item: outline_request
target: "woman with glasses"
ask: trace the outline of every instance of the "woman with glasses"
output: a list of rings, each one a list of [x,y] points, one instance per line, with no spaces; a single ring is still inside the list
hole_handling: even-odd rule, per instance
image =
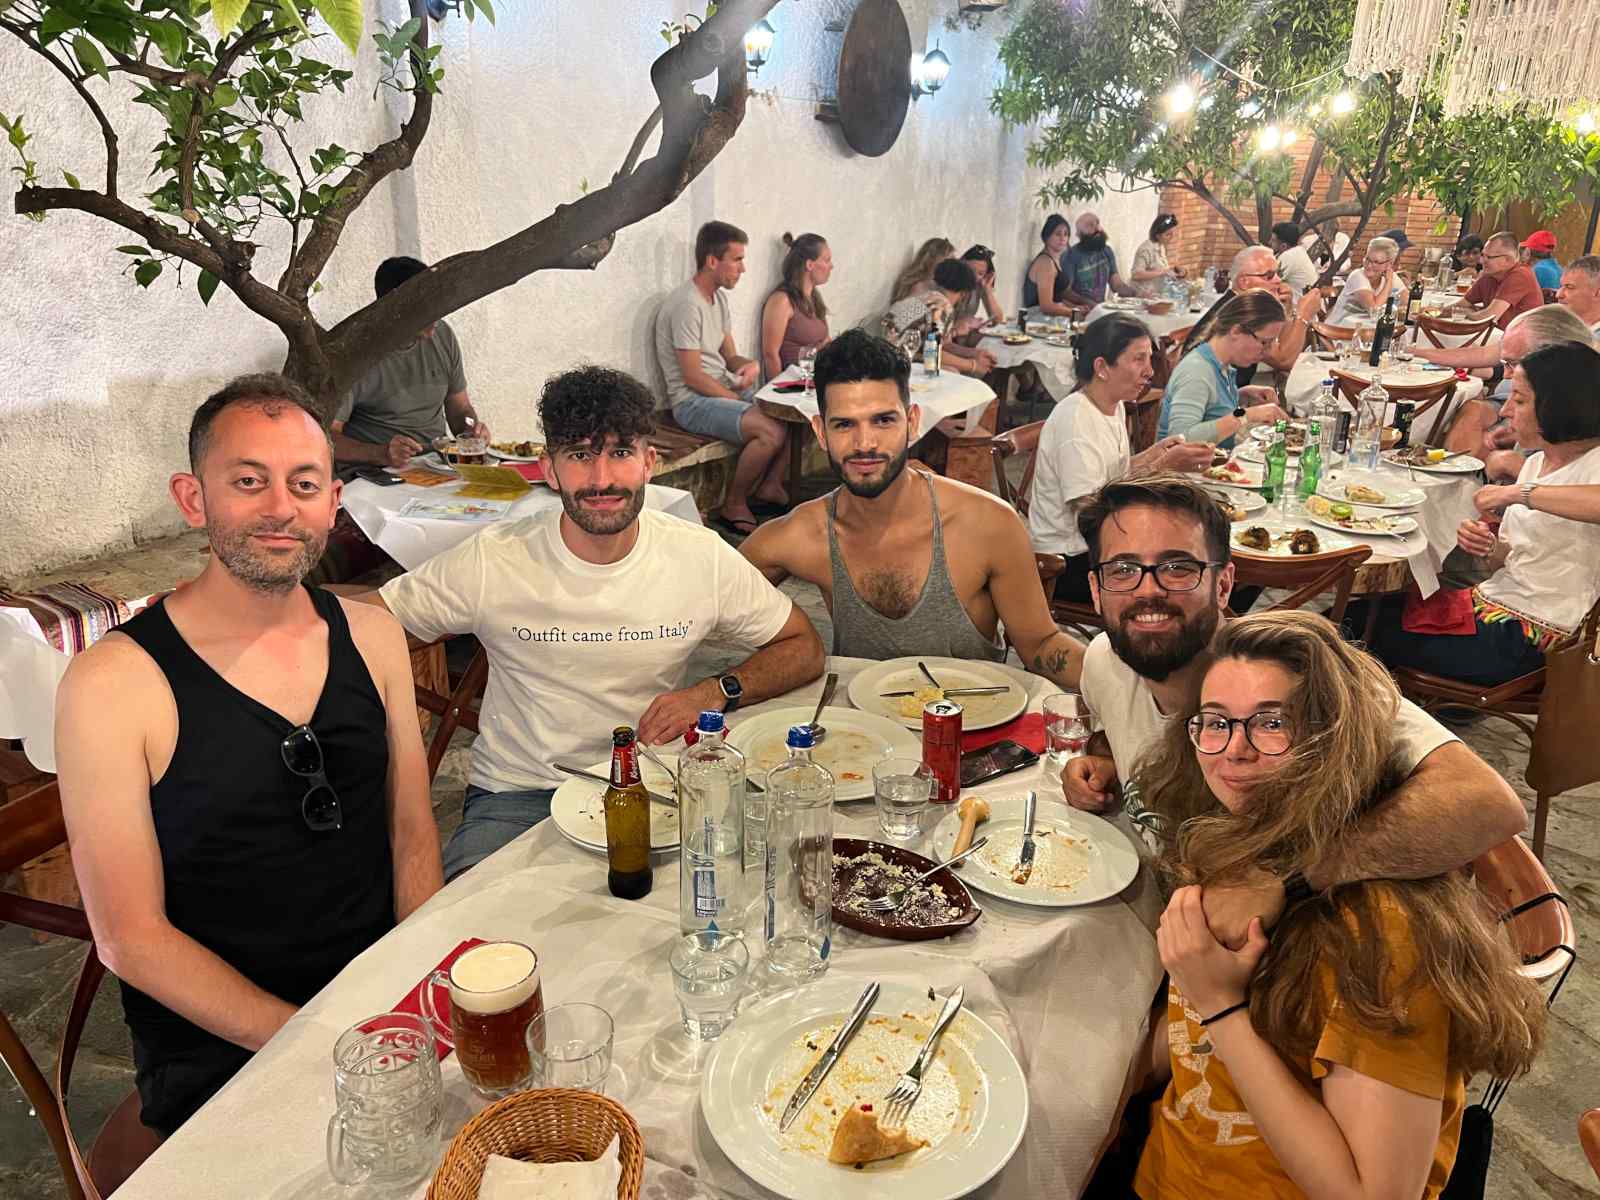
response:
[[[1252,368],[1264,358],[1285,325],[1285,312],[1278,299],[1264,291],[1254,290],[1233,297],[1216,310],[1208,337],[1183,357],[1171,375],[1163,398],[1158,437],[1181,435],[1190,441],[1229,447],[1248,423],[1270,423],[1288,416],[1276,402],[1276,392],[1265,385],[1240,386],[1237,376],[1238,368]]]
[[[1178,224],[1178,218],[1170,213],[1161,213],[1153,222],[1150,228],[1148,240],[1140,245],[1135,254],[1129,278],[1141,295],[1153,297],[1159,295],[1166,280],[1185,276],[1184,268],[1170,265],[1167,251],[1175,241]]]
[[[1408,285],[1396,271],[1400,248],[1394,239],[1379,236],[1372,239],[1368,246],[1362,267],[1351,273],[1330,311],[1327,323],[1336,326],[1350,325],[1358,317],[1373,316],[1382,311],[1388,299],[1394,295],[1398,305]]]
[[[1150,1125],[1131,1188],[1138,1197],[1438,1197],[1455,1161],[1468,1075],[1518,1076],[1528,1070],[1542,1045],[1545,1011],[1536,985],[1522,977],[1507,934],[1466,874],[1358,883],[1319,893],[1295,873],[1340,852],[1340,846],[1407,769],[1400,696],[1383,666],[1313,613],[1285,612],[1242,617],[1222,627],[1195,700],[1143,764],[1142,798],[1176,834],[1161,863],[1176,888],[1160,923],[1156,944],[1170,978],[1152,1019],[1149,1081],[1164,1088],[1147,1109]],[[1206,887],[1263,871],[1290,878],[1288,905],[1269,936],[1256,919],[1240,949],[1226,947],[1210,932],[1202,905]]]

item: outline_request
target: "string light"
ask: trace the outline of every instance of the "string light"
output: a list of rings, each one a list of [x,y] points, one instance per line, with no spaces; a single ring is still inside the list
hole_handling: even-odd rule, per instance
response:
[[[1347,91],[1342,91],[1335,95],[1330,103],[1330,112],[1336,116],[1344,116],[1354,111],[1356,104],[1354,97]]]
[[[1587,136],[1595,133],[1597,128],[1597,120],[1593,113],[1586,111],[1579,116],[1574,124],[1575,131],[1581,136]]]
[[[1266,125],[1258,132],[1257,139],[1259,149],[1263,152],[1270,153],[1279,150],[1283,136],[1277,125]]]
[[[1281,147],[1286,150],[1292,146],[1299,138],[1299,132],[1293,129],[1288,129],[1282,132],[1281,141]]]
[[[1167,92],[1165,100],[1169,112],[1174,115],[1181,115],[1187,113],[1193,109],[1197,98],[1194,88],[1188,83],[1178,83]]]

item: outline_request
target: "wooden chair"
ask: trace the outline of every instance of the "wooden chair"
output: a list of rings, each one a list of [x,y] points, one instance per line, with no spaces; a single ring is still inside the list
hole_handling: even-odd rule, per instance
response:
[[[427,748],[428,775],[430,782],[434,779],[454,733],[459,727],[478,733],[479,710],[473,703],[480,698],[486,684],[489,666],[485,649],[480,645],[448,697],[428,688],[416,687],[417,705],[438,718],[430,735]]]
[[[21,1087],[51,1142],[70,1200],[98,1200],[113,1193],[161,1143],[161,1136],[141,1123],[139,1093],[131,1091],[110,1114],[85,1158],[73,1135],[66,1102],[71,1074],[89,1009],[106,971],[96,952],[86,915],[79,909],[0,892],[0,921],[89,942],[88,949],[63,1033],[53,1087],[4,1014],[0,1011],[0,1057]],[[0,809],[0,876],[66,841],[58,789],[53,782]]]
[[[1136,455],[1150,448],[1157,438],[1164,395],[1164,391],[1153,386],[1134,402],[1124,406],[1124,413],[1128,429],[1131,453]]]
[[[1424,444],[1435,447],[1442,446],[1444,438],[1448,432],[1458,383],[1452,378],[1435,383],[1410,385],[1404,384],[1383,384],[1392,401],[1409,401],[1415,406],[1412,413],[1413,431],[1417,428],[1417,420],[1431,410],[1436,410],[1434,418],[1424,439]],[[1340,393],[1353,407],[1357,406],[1360,393],[1371,384],[1369,380],[1333,368],[1330,373]]]
[[[1371,545],[1359,544],[1342,550],[1312,556],[1273,558],[1243,554],[1236,551],[1232,557],[1235,568],[1234,587],[1249,586],[1279,589],[1295,589],[1289,596],[1265,609],[1251,611],[1287,611],[1301,608],[1330,589],[1334,594],[1334,602],[1325,615],[1336,625],[1343,621],[1357,570],[1374,553]]]
[[[1326,352],[1337,351],[1340,345],[1349,341],[1355,334],[1355,327],[1330,325],[1320,322],[1314,322],[1310,327],[1310,331],[1313,348]]]
[[[1586,1111],[1579,1120],[1579,1140],[1592,1169],[1600,1178],[1600,1107]]]
[[[1507,720],[1529,737],[1530,753],[1525,775],[1536,794],[1535,825],[1531,851],[1542,862],[1546,839],[1549,809],[1559,790],[1539,786],[1544,768],[1540,761],[1547,752],[1553,732],[1541,737],[1541,729],[1548,731],[1556,727],[1551,721],[1530,722],[1527,717],[1542,717],[1570,709],[1581,701],[1558,694],[1558,689],[1547,689],[1544,667],[1491,688],[1487,688],[1401,666],[1391,671],[1402,693],[1428,712],[1452,708],[1465,709]],[[1587,640],[1600,617],[1600,602],[1596,602],[1579,631]],[[1595,746],[1594,778],[1600,779],[1600,741]]]
[[[1543,303],[1547,305],[1558,303],[1558,294],[1557,289],[1547,288],[1541,288]]]
[[[1440,338],[1448,337],[1462,339],[1455,344],[1461,346],[1488,346],[1497,327],[1493,320],[1460,320],[1443,317],[1419,316],[1417,323],[1419,329],[1435,347],[1444,348],[1445,344]]]

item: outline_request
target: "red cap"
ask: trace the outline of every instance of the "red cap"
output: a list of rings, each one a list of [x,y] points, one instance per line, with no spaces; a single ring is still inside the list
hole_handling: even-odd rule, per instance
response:
[[[1553,252],[1557,246],[1557,241],[1553,233],[1547,230],[1537,230],[1532,233],[1521,243],[1522,247],[1530,250],[1544,252]]]

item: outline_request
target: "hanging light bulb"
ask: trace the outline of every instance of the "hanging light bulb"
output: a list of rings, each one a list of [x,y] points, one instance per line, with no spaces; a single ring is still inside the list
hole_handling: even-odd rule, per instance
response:
[[[1591,112],[1586,111],[1579,116],[1574,125],[1575,131],[1581,136],[1586,136],[1594,134],[1597,128],[1597,121],[1595,115]]]
[[[1165,100],[1169,113],[1175,116],[1187,113],[1194,108],[1197,98],[1194,88],[1189,83],[1179,83],[1171,88],[1166,95]]]
[[[758,71],[769,59],[775,37],[776,29],[763,18],[745,34],[745,46],[748,67],[753,73]]]
[[[1355,99],[1349,91],[1342,91],[1333,97],[1330,103],[1330,112],[1336,116],[1343,116],[1353,112],[1356,106]]]
[[[1298,140],[1299,134],[1297,130],[1291,128],[1283,131],[1281,137],[1280,144],[1283,149],[1287,150]]]
[[[1261,129],[1257,136],[1258,148],[1265,153],[1270,153],[1279,149],[1282,141],[1282,134],[1277,126],[1268,124]]]

